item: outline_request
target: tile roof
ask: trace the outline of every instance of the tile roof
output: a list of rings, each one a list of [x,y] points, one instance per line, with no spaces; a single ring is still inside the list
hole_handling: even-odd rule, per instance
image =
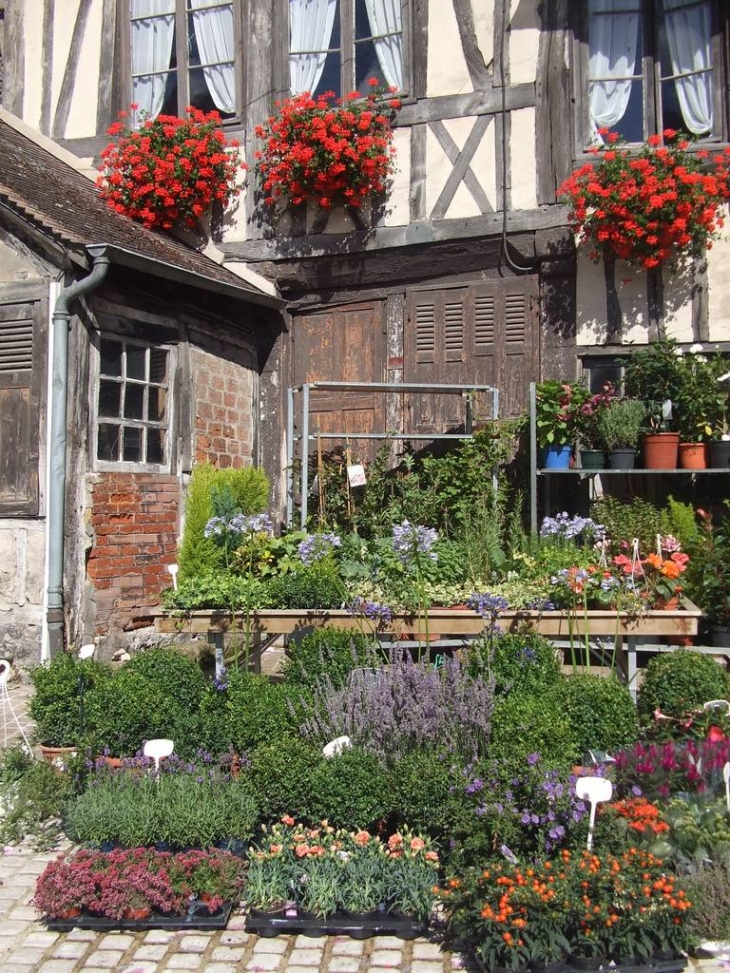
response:
[[[0,121],[0,198],[28,218],[47,234],[72,251],[82,254],[86,245],[105,244],[204,278],[198,286],[205,286],[204,280],[240,290],[240,298],[268,304],[282,303],[244,281],[234,273],[177,239],[148,229],[109,208],[90,179],[37,141],[7,121],[4,111]]]

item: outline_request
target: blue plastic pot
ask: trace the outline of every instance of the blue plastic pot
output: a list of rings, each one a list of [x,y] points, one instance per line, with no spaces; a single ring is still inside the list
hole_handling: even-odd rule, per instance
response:
[[[547,446],[543,448],[543,468],[548,469],[569,469],[572,450],[572,446],[568,444]]]

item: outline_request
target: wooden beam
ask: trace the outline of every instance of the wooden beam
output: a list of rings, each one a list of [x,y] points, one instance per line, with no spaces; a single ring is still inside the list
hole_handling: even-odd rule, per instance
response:
[[[556,637],[605,636],[633,637],[695,635],[703,612],[689,602],[684,602],[681,611],[649,611],[637,617],[606,610],[594,610],[572,613],[561,611],[541,613],[526,611],[501,613],[497,621],[502,631],[514,631],[526,626],[543,635]],[[264,634],[289,634],[305,628],[318,628],[329,625],[349,630],[361,630],[364,620],[344,610],[281,610],[268,609],[251,612],[249,619],[250,630],[255,637]],[[183,612],[155,610],[145,614],[153,616],[156,630],[166,634],[217,632],[244,631],[245,615],[237,612],[232,620],[230,611],[222,610]],[[428,613],[429,631],[453,635],[480,635],[486,627],[485,619],[468,609],[431,608]],[[422,616],[406,613],[394,613],[392,623],[384,630],[396,634],[425,634],[425,624]]]
[[[115,0],[103,0],[100,51],[98,96],[97,105],[96,128],[98,134],[104,133],[109,125],[113,120],[113,91],[117,72],[116,45],[117,30],[116,15],[117,4]]]
[[[486,116],[478,116],[462,150],[459,149],[442,122],[433,122],[430,127],[453,166],[451,171],[430,215],[432,220],[444,219],[460,183],[463,181],[483,215],[494,211],[470,164],[475,152],[485,135],[491,120]]]
[[[411,125],[445,119],[466,117],[475,115],[494,114],[502,111],[502,96],[500,88],[488,89],[469,93],[436,97],[410,104],[404,104],[398,113],[397,126]],[[535,84],[528,82],[507,87],[505,94],[505,106],[508,111],[536,106]]]
[[[492,79],[483,55],[478,45],[474,21],[472,0],[452,0],[454,12],[460,36],[462,49],[474,90],[486,89],[491,87]]]
[[[3,43],[3,78],[2,105],[16,116],[23,118],[25,59],[24,12],[22,3],[4,4]]]
[[[218,244],[228,260],[261,261],[265,260],[290,259],[296,255],[311,257],[341,255],[348,252],[353,258],[359,252],[411,246],[471,238],[479,240],[484,237],[498,236],[502,230],[502,214],[487,214],[475,217],[415,223],[397,227],[377,227],[370,230],[340,234],[309,235],[298,241],[290,239],[280,241],[275,237],[271,238]],[[510,234],[563,227],[567,226],[567,208],[558,205],[537,210],[524,210],[508,213],[507,229]]]
[[[55,114],[53,119],[51,135],[55,139],[61,138],[65,132],[70,110],[75,85],[78,75],[78,64],[89,14],[91,9],[92,0],[80,0],[78,11],[74,27]]]
[[[42,31],[43,42],[42,87],[40,123],[40,132],[45,135],[50,136],[51,132],[52,99],[53,86],[52,82],[53,68],[55,0],[45,0],[43,12]]]

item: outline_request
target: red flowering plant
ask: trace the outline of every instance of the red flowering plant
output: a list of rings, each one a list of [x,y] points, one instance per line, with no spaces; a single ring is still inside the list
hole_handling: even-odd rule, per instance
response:
[[[326,210],[337,204],[360,208],[366,200],[380,196],[387,191],[394,168],[393,121],[401,101],[393,98],[382,100],[382,90],[375,88],[366,98],[356,91],[336,100],[332,91],[313,97],[308,91],[277,103],[277,113],[255,129],[256,135],[264,144],[255,154],[257,171],[267,205],[282,199],[297,207],[311,200]],[[372,78],[368,84],[376,87],[379,83]]]
[[[705,171],[711,159],[707,151],[689,152],[690,141],[672,129],[666,129],[662,136],[651,136],[639,151],[623,146],[619,134],[600,129],[606,144],[591,149],[598,162],[588,162],[575,171],[558,189],[558,199],[570,206],[569,218],[581,241],[592,243],[591,258],[597,262],[601,255],[612,255],[647,269],[657,267],[672,259],[709,248],[723,222],[718,208],[730,199],[730,148],[712,157],[712,169]]]
[[[207,113],[188,106],[185,118],[163,115],[154,118],[143,117],[140,126],[130,131],[121,120],[128,118],[128,112],[120,112],[120,119],[107,129],[107,133],[115,138],[101,153],[101,175],[97,181],[103,197],[114,210],[140,222],[148,228],[170,229],[181,222],[194,227],[215,200],[224,205],[237,193],[236,178],[238,171],[245,168],[239,155],[237,142],[228,140],[220,127],[220,115],[214,111]],[[137,105],[130,105],[132,112],[136,111]]]

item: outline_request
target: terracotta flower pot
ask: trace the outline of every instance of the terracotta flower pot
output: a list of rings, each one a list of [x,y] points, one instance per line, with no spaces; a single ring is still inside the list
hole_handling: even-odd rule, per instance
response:
[[[708,445],[705,443],[680,443],[678,449],[679,467],[685,469],[706,469],[708,465]]]
[[[133,920],[137,921],[149,918],[151,911],[150,907],[146,906],[140,907],[129,907],[124,910],[123,914],[123,918],[127,920]]]
[[[648,434],[643,437],[643,451],[644,467],[648,469],[677,469],[679,443],[680,437],[678,433],[660,433]]]

